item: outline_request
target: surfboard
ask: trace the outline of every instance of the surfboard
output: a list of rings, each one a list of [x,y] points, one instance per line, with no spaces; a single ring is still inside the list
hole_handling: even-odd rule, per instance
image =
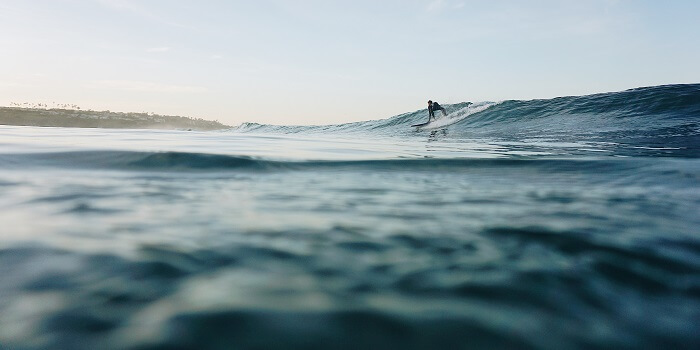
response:
[[[430,122],[426,122],[424,123],[423,123],[411,125],[411,127],[420,127],[425,126],[429,124],[430,124]]]

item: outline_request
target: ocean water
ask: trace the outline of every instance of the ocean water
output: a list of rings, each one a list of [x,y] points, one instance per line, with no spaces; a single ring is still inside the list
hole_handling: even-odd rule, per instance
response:
[[[427,119],[425,110],[373,121],[324,126],[276,126],[247,123],[232,129],[209,132],[56,128],[0,126],[0,349],[482,349],[700,348],[700,84],[650,87],[620,92],[542,100],[448,104],[449,115],[418,131],[408,125]]]

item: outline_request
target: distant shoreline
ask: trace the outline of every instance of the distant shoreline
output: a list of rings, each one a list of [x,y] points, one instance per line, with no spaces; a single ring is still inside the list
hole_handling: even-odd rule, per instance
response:
[[[54,109],[17,107],[0,107],[0,125],[52,127],[97,128],[128,129],[159,129],[216,130],[232,128],[220,122],[188,117],[161,115],[145,113],[133,113],[68,109],[52,108]]]

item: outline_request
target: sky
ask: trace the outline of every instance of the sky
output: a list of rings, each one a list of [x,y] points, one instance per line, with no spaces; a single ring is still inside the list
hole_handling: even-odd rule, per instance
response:
[[[76,104],[86,109],[182,115],[218,121],[231,125],[249,122],[292,125],[327,124],[386,118],[426,107],[427,99],[449,103],[544,98],[623,90],[643,86],[700,82],[700,1],[694,0],[368,0],[250,0],[0,0],[0,106],[23,102]]]

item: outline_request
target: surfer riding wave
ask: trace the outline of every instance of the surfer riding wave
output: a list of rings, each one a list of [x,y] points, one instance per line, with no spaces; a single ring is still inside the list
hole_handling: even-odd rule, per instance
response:
[[[428,102],[428,107],[429,117],[428,122],[430,122],[432,117],[432,119],[436,119],[434,113],[437,109],[438,110],[442,111],[444,117],[445,116],[447,115],[446,110],[441,106],[440,106],[438,102],[434,102],[430,100]]]
[[[421,127],[427,125],[432,121],[430,120],[436,120],[435,113],[435,111],[439,110],[442,111],[444,117],[445,116],[447,115],[445,108],[439,105],[440,104],[429,99],[428,103],[428,107],[429,117],[427,122],[418,124],[410,125],[413,127]]]

